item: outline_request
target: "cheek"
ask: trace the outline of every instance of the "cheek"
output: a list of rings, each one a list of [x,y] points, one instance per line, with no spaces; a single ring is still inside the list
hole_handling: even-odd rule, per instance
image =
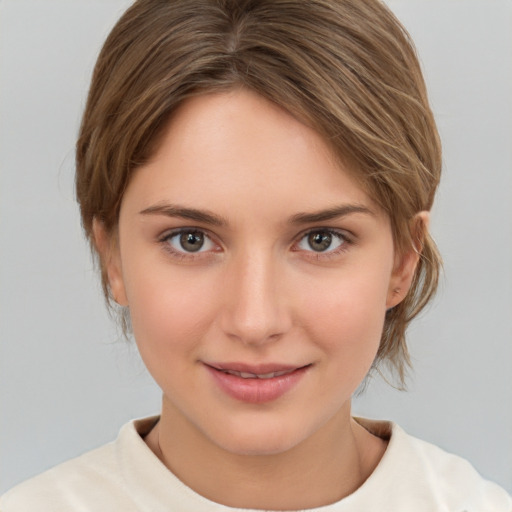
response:
[[[193,350],[207,328],[214,314],[215,300],[208,291],[214,289],[203,279],[194,278],[186,272],[179,272],[166,265],[154,265],[143,272],[128,267],[126,274],[130,276],[126,288],[134,336],[142,355],[157,359],[166,353],[174,353]]]
[[[329,287],[327,292],[318,286],[310,288],[314,291],[305,298],[301,308],[307,318],[305,322],[311,334],[327,353],[341,356],[346,360],[355,363],[359,361],[364,366],[371,364],[378,349],[382,333],[385,318],[387,290],[388,281],[385,277],[386,273],[377,272],[373,275],[368,273],[361,275],[354,271],[338,276],[333,281],[338,285]]]

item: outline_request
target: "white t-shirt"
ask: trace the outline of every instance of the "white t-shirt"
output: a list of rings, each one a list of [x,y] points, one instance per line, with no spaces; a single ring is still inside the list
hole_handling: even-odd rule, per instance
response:
[[[116,441],[60,465],[15,487],[0,498],[0,512],[184,512],[234,512],[238,510],[215,503],[201,496],[185,485],[166,468],[147,446],[142,438],[156,422],[157,417],[129,422],[122,428]],[[338,502],[315,510],[322,512],[512,512],[512,498],[499,486],[483,479],[468,462],[435,446],[407,435],[399,426],[388,422],[357,420],[369,431],[389,440],[387,450],[375,470],[358,490]]]

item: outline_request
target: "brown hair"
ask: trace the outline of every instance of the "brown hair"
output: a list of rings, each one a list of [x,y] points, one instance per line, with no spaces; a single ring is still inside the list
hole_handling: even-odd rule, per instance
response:
[[[125,13],[108,36],[96,64],[76,150],[76,189],[86,236],[91,240],[93,218],[100,220],[108,231],[115,229],[123,194],[134,171],[154,153],[161,133],[173,112],[186,98],[199,94],[245,87],[280,105],[301,121],[318,131],[341,159],[350,161],[352,170],[371,196],[389,214],[397,251],[413,246],[422,251],[412,286],[406,298],[388,313],[376,362],[386,361],[396,368],[401,383],[409,360],[405,338],[406,326],[430,300],[437,287],[440,259],[429,233],[418,234],[410,222],[418,211],[431,209],[441,170],[441,152],[439,139],[416,54],[408,34],[391,12],[378,0],[137,0]],[[107,276],[102,266],[102,283],[108,302],[109,296]]]

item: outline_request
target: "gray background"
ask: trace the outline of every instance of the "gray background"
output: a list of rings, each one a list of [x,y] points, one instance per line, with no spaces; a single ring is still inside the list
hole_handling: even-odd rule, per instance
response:
[[[0,0],[0,483],[0,491],[63,460],[113,439],[121,425],[131,418],[158,412],[160,395],[131,346],[123,341],[104,309],[97,280],[81,231],[73,194],[73,146],[92,67],[102,40],[129,0]],[[468,458],[482,474],[512,491],[512,0],[388,0],[417,43],[444,145],[444,179],[434,211],[432,229],[445,259],[445,276],[437,300],[409,332],[415,368],[407,394],[396,391],[377,378],[353,406],[356,414],[396,420],[411,433]]]

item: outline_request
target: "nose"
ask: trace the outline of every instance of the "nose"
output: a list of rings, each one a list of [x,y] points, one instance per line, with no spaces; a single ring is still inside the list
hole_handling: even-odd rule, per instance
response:
[[[289,299],[283,286],[283,270],[270,254],[252,254],[240,258],[232,263],[226,273],[227,278],[224,284],[223,291],[225,298],[221,315],[221,326],[226,335],[247,345],[262,345],[278,339],[288,332],[292,324]]]

